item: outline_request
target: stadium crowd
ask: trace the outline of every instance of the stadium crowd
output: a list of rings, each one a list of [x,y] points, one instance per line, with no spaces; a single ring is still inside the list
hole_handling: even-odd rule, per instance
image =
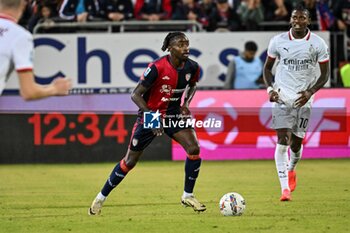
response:
[[[291,10],[301,1],[305,6],[309,10],[312,24],[308,26],[312,30],[328,30],[332,32],[338,33],[336,39],[331,38],[331,43],[336,44],[336,49],[331,53],[336,53],[338,60],[331,66],[340,68],[350,60],[350,1],[346,0],[233,0],[26,0],[27,4],[25,12],[19,22],[19,24],[25,27],[32,33],[36,25],[40,23],[47,26],[41,28],[39,32],[43,33],[58,32],[63,32],[49,26],[59,22],[77,22],[140,21],[185,20],[194,21],[202,25],[203,29],[209,32],[238,31],[262,31],[271,30],[275,31],[284,30],[288,27]],[[186,30],[191,32],[191,26]],[[145,30],[153,30],[145,27]],[[72,30],[67,32],[75,32]]]
[[[290,12],[297,2],[292,0],[180,0],[27,0],[27,5],[24,13],[19,23],[32,31],[36,24],[40,22],[75,21],[75,22],[106,21],[143,20],[151,21],[168,20],[194,20],[202,24],[207,31],[226,30],[233,31],[256,30],[260,30],[259,26],[261,22],[289,21]],[[333,1],[319,0],[303,0],[304,4],[311,14],[311,20],[314,22],[319,22],[316,29],[343,30],[350,26],[350,2],[346,0],[337,0]]]

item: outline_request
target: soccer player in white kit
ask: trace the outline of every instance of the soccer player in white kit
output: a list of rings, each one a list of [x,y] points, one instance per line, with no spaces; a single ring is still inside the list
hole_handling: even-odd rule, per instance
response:
[[[310,12],[301,5],[299,5],[292,11],[290,21],[291,29],[287,32],[279,34],[271,39],[268,49],[268,56],[265,63],[263,73],[269,99],[274,105],[272,112],[272,128],[276,129],[278,140],[274,155],[282,192],[281,201],[291,201],[291,193],[296,187],[296,175],[295,168],[302,155],[302,141],[305,136],[311,112],[311,104],[314,94],[327,82],[329,74],[329,54],[327,45],[320,37],[313,33],[307,28],[310,23]],[[279,61],[276,68],[275,78],[273,84],[273,79],[272,68],[277,57]],[[317,78],[317,66],[320,67],[321,74]],[[290,158],[288,161],[288,147],[290,147]]]
[[[34,48],[32,35],[22,27],[17,24],[17,22],[21,16],[25,5],[25,0],[0,0],[0,95],[5,87],[7,79],[9,78],[11,72],[15,69],[18,75],[20,87],[20,95],[26,100],[41,99],[50,96],[56,96],[67,95],[71,87],[71,80],[67,78],[58,78],[48,85],[40,85],[35,82],[33,71],[33,56]]]

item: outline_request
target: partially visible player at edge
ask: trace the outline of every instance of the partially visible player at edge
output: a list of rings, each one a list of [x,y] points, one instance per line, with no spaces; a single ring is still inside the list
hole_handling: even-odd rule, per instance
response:
[[[190,114],[189,105],[193,97],[196,90],[196,83],[199,78],[200,69],[198,64],[189,58],[189,41],[185,34],[181,32],[170,32],[163,41],[162,51],[168,50],[171,53],[156,60],[149,64],[132,94],[131,98],[139,108],[138,117],[134,126],[128,149],[124,158],[115,166],[101,191],[94,200],[88,212],[91,215],[100,214],[102,206],[107,197],[110,193],[124,178],[128,173],[137,163],[144,150],[152,141],[156,136],[160,136],[165,132],[167,135],[175,140],[184,148],[188,155],[185,164],[185,174],[184,191],[181,199],[182,205],[191,207],[196,211],[205,211],[206,207],[202,204],[194,197],[193,192],[194,186],[199,173],[201,162],[199,145],[194,129],[190,128],[169,128],[149,129],[143,127],[143,113],[151,111],[155,112],[159,110],[161,115],[173,116],[181,114],[186,115]],[[182,106],[181,101],[184,91],[185,96]]]
[[[310,23],[310,12],[301,5],[299,5],[292,11],[290,20],[291,28],[288,32],[282,33],[272,38],[269,44],[268,51],[268,56],[265,63],[263,75],[270,101],[275,102],[272,111],[272,128],[276,129],[278,140],[275,151],[275,162],[282,191],[282,195],[280,201],[291,201],[291,193],[296,187],[296,165],[301,158],[303,149],[302,142],[306,132],[311,112],[311,104],[314,94],[327,82],[329,74],[329,55],[328,48],[324,40],[309,30],[308,26]],[[272,82],[273,79],[272,68],[277,57],[279,60],[276,70],[274,85]],[[317,78],[316,71],[319,64],[321,73]],[[290,146],[290,159],[288,162],[288,149]]]
[[[33,58],[34,48],[32,35],[22,27],[17,24],[17,22],[21,16],[25,6],[25,0],[0,0],[0,95],[5,87],[7,79],[8,79],[11,72],[15,69],[19,77],[20,91],[21,96],[26,100],[31,100],[44,98],[50,96],[54,96],[67,95],[71,87],[71,80],[67,78],[57,78],[49,85],[40,85],[35,82],[33,71]]]

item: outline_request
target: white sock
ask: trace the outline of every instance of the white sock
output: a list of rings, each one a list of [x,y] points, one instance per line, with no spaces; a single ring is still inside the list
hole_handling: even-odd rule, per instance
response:
[[[193,193],[188,193],[184,191],[182,197],[185,198],[192,196],[193,196]]]
[[[279,144],[276,145],[275,154],[275,159],[276,167],[280,183],[282,191],[282,193],[284,189],[289,189],[288,178],[288,168],[287,170],[288,162],[288,156],[287,149],[288,151],[288,146]]]
[[[98,193],[96,198],[104,201],[107,197],[105,196],[100,192]]]
[[[299,151],[297,152],[296,153],[291,150],[290,151],[290,161],[288,166],[288,170],[291,171],[293,171],[296,167],[297,164],[301,158],[302,157],[303,145],[301,145],[301,147]]]

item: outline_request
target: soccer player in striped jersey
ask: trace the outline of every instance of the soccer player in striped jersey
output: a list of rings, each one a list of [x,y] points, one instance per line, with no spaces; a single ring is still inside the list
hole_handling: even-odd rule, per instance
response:
[[[308,26],[310,23],[310,12],[301,5],[298,5],[291,13],[290,21],[291,29],[272,38],[268,47],[268,55],[264,67],[263,75],[270,101],[275,103],[272,112],[272,128],[276,129],[278,140],[275,151],[275,161],[282,192],[281,201],[291,201],[291,193],[296,187],[296,173],[295,169],[296,165],[301,158],[303,149],[302,142],[307,129],[311,112],[311,104],[314,94],[328,81],[329,73],[329,53],[328,48],[324,40],[309,30]],[[273,84],[273,79],[272,68],[277,57],[279,61],[276,68],[275,79]],[[288,162],[288,149],[290,146],[290,158]],[[321,73],[317,72],[318,65]]]
[[[162,127],[162,125],[158,128],[145,128],[143,116],[145,112],[155,112],[153,117],[158,118],[158,117],[175,116],[172,120],[179,121],[182,119],[181,115],[189,116],[189,105],[193,97],[196,90],[196,84],[199,78],[200,70],[198,63],[189,58],[189,41],[186,35],[181,32],[170,32],[163,41],[162,51],[168,50],[171,53],[162,57],[150,63],[140,79],[138,84],[132,94],[132,99],[139,108],[139,112],[138,117],[134,126],[128,150],[124,158],[115,166],[101,191],[97,195],[88,211],[88,215],[96,215],[100,214],[102,206],[106,198],[115,187],[124,179],[127,174],[137,163],[144,150],[152,141],[156,136],[160,136],[164,133],[178,142],[188,154],[185,164],[185,174],[184,191],[180,201],[184,206],[188,206],[199,212],[206,210],[206,207],[195,198],[193,194],[195,183],[199,173],[201,162],[199,146],[195,131],[190,127]],[[183,95],[185,95],[184,101],[181,105]]]

